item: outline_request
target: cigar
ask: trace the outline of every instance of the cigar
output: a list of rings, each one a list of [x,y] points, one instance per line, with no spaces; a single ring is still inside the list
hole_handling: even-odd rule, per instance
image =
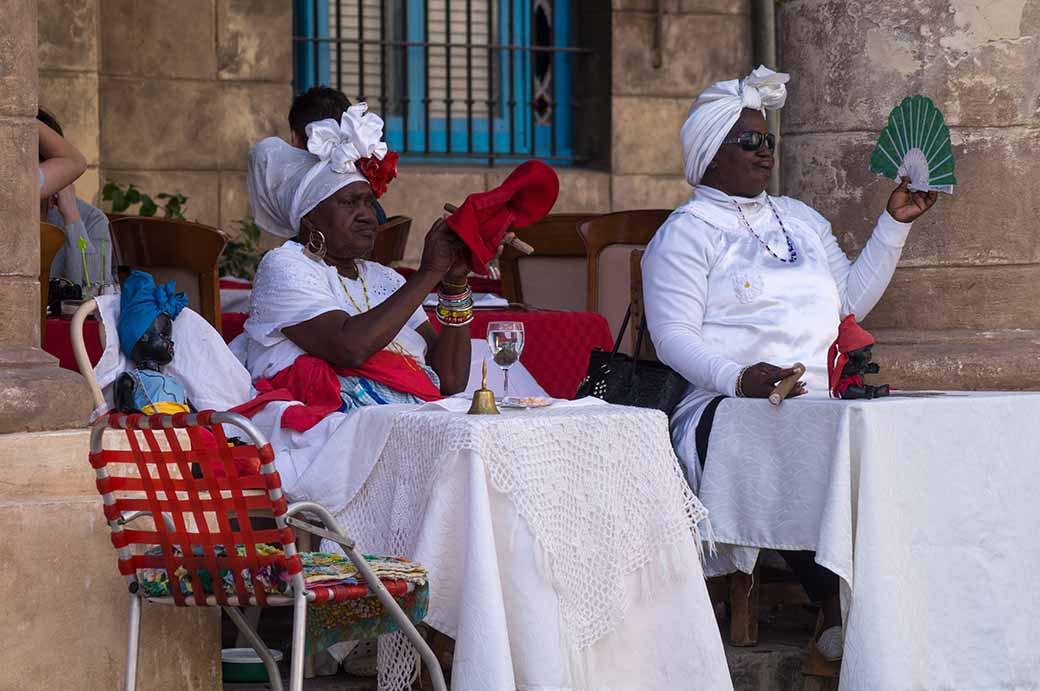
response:
[[[805,372],[805,366],[800,363],[796,363],[793,367],[794,371],[791,375],[780,382],[769,396],[770,403],[777,407],[789,395]]]
[[[520,252],[526,255],[531,255],[534,251],[534,247],[525,242],[515,237],[507,243]],[[452,214],[457,211],[457,207],[449,203],[444,203],[444,210]]]

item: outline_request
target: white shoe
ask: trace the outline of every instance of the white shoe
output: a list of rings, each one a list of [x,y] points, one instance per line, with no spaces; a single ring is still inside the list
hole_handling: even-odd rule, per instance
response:
[[[833,626],[825,630],[816,641],[816,647],[821,656],[828,662],[836,662],[842,659],[843,653],[843,633],[841,625]]]

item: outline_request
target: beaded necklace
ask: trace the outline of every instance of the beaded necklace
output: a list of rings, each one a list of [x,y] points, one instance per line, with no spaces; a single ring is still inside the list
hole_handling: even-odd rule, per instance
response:
[[[765,248],[773,257],[784,263],[796,263],[798,254],[777,210],[771,201],[767,197],[767,202],[775,217],[778,222],[783,235],[786,241],[789,258],[785,259],[776,254],[769,246],[753,229],[744,215],[738,203],[734,202],[738,214],[741,220],[749,232],[754,236],[761,246]]]
[[[369,295],[366,282],[359,267],[355,260],[354,265],[359,281],[362,284],[365,307],[364,311],[354,299],[341,275],[337,272],[337,276],[345,293],[358,314],[360,314],[371,309]],[[395,340],[389,344],[392,351],[404,357],[410,368],[417,371],[416,361],[413,355]]]

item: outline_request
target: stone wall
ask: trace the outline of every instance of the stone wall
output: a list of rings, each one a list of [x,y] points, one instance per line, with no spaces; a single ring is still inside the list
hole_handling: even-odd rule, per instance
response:
[[[829,217],[844,248],[854,256],[862,247],[894,184],[868,171],[869,157],[889,111],[907,95],[922,94],[934,99],[951,129],[959,185],[953,197],[942,195],[936,207],[914,226],[891,287],[865,323],[879,338],[878,356],[888,379],[900,385],[978,388],[1034,388],[1040,385],[1040,312],[1035,306],[1040,294],[1040,199],[1032,183],[1040,174],[1040,82],[1034,73],[1040,62],[1040,0],[1002,0],[983,3],[966,0],[917,0],[896,4],[870,0],[853,3],[831,0],[787,0],[780,16],[782,67],[793,74],[787,108],[783,109],[784,191],[805,201]]]
[[[80,691],[106,691],[123,688],[126,658],[129,599],[126,580],[118,574],[117,559],[87,456],[89,449],[89,431],[77,430],[49,433],[0,435],[0,457],[4,462],[4,487],[0,515],[7,536],[0,544],[0,559],[5,564],[0,579],[0,598],[4,603],[6,634],[0,650],[0,667],[5,671],[1,689],[76,689]],[[143,609],[137,688],[218,691],[221,687],[220,658],[220,614],[218,608],[177,608],[145,603]]]
[[[292,95],[292,3],[255,0],[185,0],[143,3],[132,0],[40,0],[39,25],[41,103],[56,114],[71,140],[85,153],[92,167],[76,188],[82,197],[96,200],[101,180],[133,183],[149,193],[180,192],[188,196],[187,218],[233,231],[233,222],[248,215],[245,181],[246,151],[253,142],[270,135],[288,136],[287,114]]]
[[[292,57],[292,3],[249,0],[192,0],[146,3],[129,0],[39,0],[41,102],[58,116],[69,136],[86,154],[91,167],[76,187],[82,197],[96,200],[103,181],[132,182],[149,193],[180,191],[189,198],[187,217],[228,230],[248,213],[244,169],[247,146],[266,135],[288,135],[286,115],[291,97]],[[746,73],[751,65],[750,0],[666,0],[661,67],[653,67],[651,47],[656,19],[652,0],[612,0],[612,26],[609,151],[594,152],[606,169],[569,168],[561,173],[562,190],[556,211],[598,213],[622,209],[675,206],[688,196],[689,188],[682,179],[677,134],[694,94],[713,81]],[[384,201],[389,213],[408,215],[415,219],[405,262],[417,263],[424,235],[445,201],[460,201],[465,193],[483,190],[502,179],[502,169],[471,166],[430,167],[402,165],[401,174]]]
[[[611,210],[642,208],[672,208],[689,198],[690,188],[683,178],[679,131],[695,95],[715,81],[743,76],[750,70],[752,58],[750,0],[664,0],[661,66],[655,68],[652,63],[657,0],[613,0],[612,91],[612,189]]]

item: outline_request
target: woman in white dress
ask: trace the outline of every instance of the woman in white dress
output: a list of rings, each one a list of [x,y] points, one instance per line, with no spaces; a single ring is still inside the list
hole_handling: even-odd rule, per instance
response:
[[[467,282],[469,271],[464,243],[438,220],[427,234],[420,268],[406,280],[390,268],[364,259],[371,253],[378,229],[373,203],[396,173],[396,155],[381,141],[383,121],[360,104],[350,107],[340,122],[325,119],[308,125],[308,150],[301,150],[276,137],[263,140],[250,150],[248,184],[251,208],[256,222],[266,231],[292,240],[266,254],[256,273],[244,335],[232,345],[255,380],[269,383],[261,388],[287,389],[313,413],[295,428],[306,429],[326,414],[374,404],[425,402],[466,389],[470,366],[470,329],[473,301]],[[431,291],[441,294],[437,317],[444,326],[439,335],[431,326],[421,305]],[[308,412],[292,411],[297,418]]]
[[[690,388],[672,416],[673,443],[695,491],[698,487],[715,407],[724,396],[767,397],[777,383],[792,373],[792,363],[805,363],[807,372],[792,395],[828,396],[827,353],[843,316],[865,317],[881,297],[892,276],[913,221],[935,204],[936,193],[909,192],[906,179],[894,190],[860,256],[852,263],[840,248],[826,219],[805,204],[787,197],[770,197],[766,192],[774,162],[774,135],[769,133],[763,110],[783,107],[789,77],[761,67],[745,79],[717,83],[699,95],[681,132],[686,178],[695,189],[690,200],[676,209],[655,235],[642,260],[647,324],[659,358],[686,378]],[[827,658],[841,658],[841,619],[837,576],[815,563],[811,552],[784,552],[783,556],[799,577],[810,598],[823,604],[824,628],[817,645]]]

